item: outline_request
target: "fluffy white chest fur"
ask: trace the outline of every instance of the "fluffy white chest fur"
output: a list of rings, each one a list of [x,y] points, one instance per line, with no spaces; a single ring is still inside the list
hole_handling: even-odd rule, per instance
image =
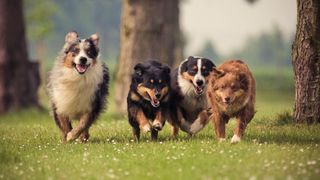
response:
[[[90,112],[92,108],[92,103],[95,97],[95,93],[98,89],[98,85],[102,82],[103,78],[103,68],[100,62],[99,62],[88,69],[84,75],[79,74],[73,69],[62,67],[57,67],[53,69],[51,80],[51,85],[52,87],[51,91],[52,101],[55,105],[57,113],[66,115],[72,118],[76,118],[82,114]]]
[[[179,76],[178,77],[178,82],[182,93],[186,98],[183,99],[181,105],[184,109],[191,109],[189,110],[196,109],[206,109],[208,105],[207,103],[206,94],[206,86],[203,93],[203,94],[199,96],[195,93],[193,85],[188,81]]]

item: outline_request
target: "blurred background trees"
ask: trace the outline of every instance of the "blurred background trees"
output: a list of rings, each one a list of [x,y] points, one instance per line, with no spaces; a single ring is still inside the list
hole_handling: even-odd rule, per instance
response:
[[[172,67],[180,62],[182,58],[182,49],[180,43],[179,10],[179,0],[150,0],[146,1],[126,0],[123,3],[121,24],[120,33],[120,52],[116,77],[116,84],[115,88],[117,89],[115,96],[117,105],[121,112],[126,112],[126,98],[131,81],[131,76],[134,65],[138,63],[152,59],[156,59]]]
[[[273,27],[269,25],[264,31],[260,30],[248,37],[241,45],[229,52],[224,52],[219,49],[222,43],[213,41],[208,37],[196,48],[192,49],[193,53],[184,50],[185,45],[194,44],[194,34],[186,34],[179,26],[180,16],[189,18],[196,14],[203,13],[203,21],[208,21],[209,25],[216,27],[225,22],[209,22],[206,12],[188,12],[188,14],[181,14],[179,8],[190,1],[173,0],[168,2],[152,0],[147,2],[134,0],[90,0],[25,0],[24,5],[27,35],[28,55],[33,59],[39,59],[42,66],[43,81],[47,71],[51,66],[57,54],[64,42],[64,36],[69,31],[76,30],[83,38],[97,31],[101,37],[101,59],[107,62],[114,77],[111,88],[117,103],[116,110],[125,109],[125,99],[133,63],[151,58],[158,58],[174,68],[186,57],[190,55],[201,55],[212,59],[217,65],[224,60],[233,58],[242,59],[253,69],[258,82],[258,91],[264,95],[277,93],[293,97],[294,85],[291,61],[291,47],[294,37],[293,33],[285,32],[283,28],[275,23]],[[253,0],[240,2],[253,9],[260,4],[260,1]],[[40,98],[45,103],[45,92]],[[110,98],[110,104],[114,104],[114,100]],[[219,36],[214,30],[211,34]],[[120,12],[123,4],[123,13]]]
[[[1,0],[0,3],[0,114],[4,113],[10,110],[14,110],[31,106],[38,105],[37,89],[40,83],[38,67],[38,63],[29,61],[27,47],[25,32],[25,25],[23,13],[23,4],[21,0]]]

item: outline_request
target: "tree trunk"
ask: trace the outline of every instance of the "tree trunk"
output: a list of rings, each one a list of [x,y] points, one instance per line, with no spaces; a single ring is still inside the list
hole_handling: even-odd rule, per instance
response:
[[[294,120],[299,123],[305,122],[306,123],[320,123],[320,27],[320,4],[319,0],[297,0],[298,11],[298,15],[297,30],[294,44],[292,53],[294,74],[295,82],[295,97],[294,116]]]
[[[133,66],[137,63],[151,59],[157,59],[170,66],[176,65],[181,60],[182,56],[179,22],[179,0],[124,0],[123,4],[121,24],[120,35],[120,54],[118,66],[118,70],[116,76],[116,102],[121,112],[126,112],[126,98],[129,88]]]
[[[1,0],[0,3],[0,114],[8,111],[9,110],[14,110],[22,107],[26,107],[32,105],[38,105],[37,96],[37,89],[40,83],[39,77],[38,64],[35,62],[29,62],[28,59],[27,48],[25,34],[25,29],[23,15],[23,6],[22,0]]]

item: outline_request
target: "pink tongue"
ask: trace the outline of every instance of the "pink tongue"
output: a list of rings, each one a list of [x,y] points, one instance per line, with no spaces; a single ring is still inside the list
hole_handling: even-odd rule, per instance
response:
[[[76,66],[77,70],[82,73],[85,72],[87,68],[85,66],[77,65]]]

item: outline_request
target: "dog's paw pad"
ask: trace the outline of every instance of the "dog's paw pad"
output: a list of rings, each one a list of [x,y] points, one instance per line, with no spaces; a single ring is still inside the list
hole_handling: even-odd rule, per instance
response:
[[[241,139],[238,135],[234,135],[231,140],[231,143],[234,144],[238,143],[242,140]]]

